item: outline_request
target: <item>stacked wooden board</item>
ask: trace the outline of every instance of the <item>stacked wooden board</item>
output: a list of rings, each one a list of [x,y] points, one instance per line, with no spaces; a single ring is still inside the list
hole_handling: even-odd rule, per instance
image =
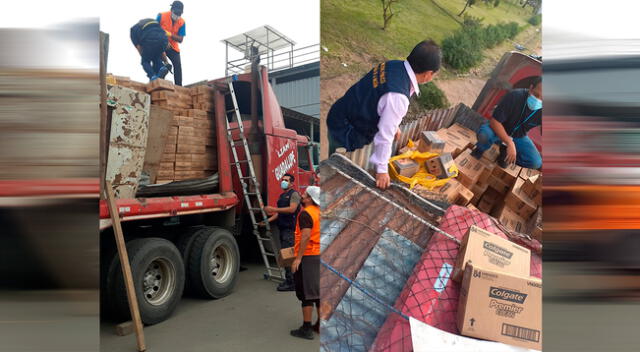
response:
[[[542,174],[536,170],[522,168],[514,164],[506,168],[502,168],[495,163],[499,155],[499,146],[495,145],[484,153],[481,159],[476,159],[471,153],[477,141],[475,132],[459,124],[455,124],[450,127],[436,131],[437,136],[445,143],[442,153],[450,153],[459,171],[459,175],[445,184],[430,191],[420,186],[413,187],[415,192],[428,199],[445,200],[450,203],[465,206],[482,211],[495,217],[509,230],[532,235],[535,239],[540,239],[542,230],[541,215]],[[421,140],[416,142],[415,149],[420,151],[420,145],[425,142]],[[403,148],[400,153],[407,150]],[[440,195],[434,197],[434,193]]]
[[[189,88],[176,86],[171,82],[163,79],[158,79],[146,84],[132,81],[125,77],[114,76],[118,84],[146,92],[151,95],[151,104],[159,106],[173,113],[173,119],[167,136],[156,183],[164,183],[168,182],[209,177],[217,171],[217,154],[214,119],[213,89],[205,85],[201,85]]]

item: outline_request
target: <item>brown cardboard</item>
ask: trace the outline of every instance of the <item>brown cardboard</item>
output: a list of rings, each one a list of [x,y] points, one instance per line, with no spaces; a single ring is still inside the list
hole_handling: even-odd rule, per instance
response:
[[[445,197],[449,203],[454,203],[458,195],[458,188],[460,187],[460,183],[455,179],[451,179],[444,185],[440,187],[434,188],[434,191],[437,192]]]
[[[527,195],[531,199],[533,200],[536,205],[542,205],[542,175],[536,175],[529,178],[523,183],[521,188],[523,193]]]
[[[418,172],[419,168],[419,164],[411,159],[399,159],[392,162],[396,171],[401,175],[407,177],[411,177]]]
[[[472,204],[468,204],[467,207],[468,209],[476,211],[479,211],[479,209]]]
[[[514,184],[520,172],[521,168],[515,164],[510,164],[507,168],[503,168],[496,166],[492,174],[510,186]]]
[[[454,163],[453,159],[450,153],[444,153],[436,157],[430,159],[425,162],[427,169],[430,174],[435,175],[438,179],[442,179],[452,177],[455,173],[448,171]]]
[[[476,132],[475,132],[470,129],[465,127],[458,123],[457,123],[446,129],[462,137],[466,142],[466,146],[471,147],[477,143],[477,136]]]
[[[488,188],[480,199],[477,205],[478,209],[488,214],[490,214],[492,210],[501,200],[501,194],[497,191],[491,188]]]
[[[529,178],[536,176],[540,174],[540,171],[534,169],[522,168],[519,174],[519,177],[525,180],[526,180]]]
[[[524,192],[523,193],[522,187],[525,182],[520,178],[518,178],[512,189],[507,194],[505,198],[505,205],[515,212],[524,219],[528,219],[537,210],[537,206],[533,200]]]
[[[477,182],[484,169],[484,165],[478,160],[471,156],[471,150],[465,150],[455,159],[455,163],[458,168],[459,172],[458,179],[461,184],[468,188],[472,188]]]
[[[444,153],[450,153],[455,159],[467,146],[467,142],[459,135],[449,131],[446,129],[441,129],[437,131],[438,136],[445,142],[445,146],[443,150]]]
[[[493,172],[493,170],[496,166],[496,164],[495,163],[483,158],[480,161],[484,167],[484,169],[481,173],[477,181],[478,184],[485,184],[489,182],[489,179]]]
[[[454,269],[452,278],[456,281],[460,280],[466,264],[470,262],[483,267],[502,271],[524,276],[530,276],[530,250],[489,232],[474,225],[473,224],[463,238]]]
[[[473,192],[462,185],[460,185],[458,189],[458,194],[455,200],[454,199],[454,204],[465,206],[470,203],[470,202],[474,195]]]
[[[420,142],[418,146],[418,151],[423,152],[442,153],[446,142],[439,138],[436,132],[432,131],[423,131],[420,135]]]
[[[295,254],[294,247],[287,247],[289,248],[285,248],[281,249],[277,258],[277,263],[279,267],[290,267],[295,259]]]
[[[490,148],[483,153],[482,158],[483,159],[488,161],[492,163],[495,163],[499,155],[500,149],[498,145],[497,144],[493,144]]]
[[[490,186],[487,184],[482,184],[478,183],[471,188],[472,193],[473,192],[474,196],[471,201],[472,204],[476,204],[477,205],[481,198]]]
[[[469,263],[466,269],[460,291],[457,323],[460,334],[477,338],[495,341],[531,349],[542,350],[542,282],[539,278],[525,277],[488,269],[478,265]]]
[[[512,187],[499,178],[492,174],[489,178],[488,183],[490,188],[494,189],[495,190],[499,193],[505,195],[511,188]],[[496,170],[500,168],[496,166]]]
[[[519,216],[516,212],[512,210],[504,204],[496,210],[495,216],[505,227],[512,231],[523,233],[526,231],[526,220]]]

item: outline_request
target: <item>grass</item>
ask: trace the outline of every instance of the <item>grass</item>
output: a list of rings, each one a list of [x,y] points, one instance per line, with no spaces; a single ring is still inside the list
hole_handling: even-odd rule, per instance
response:
[[[382,30],[382,13],[380,0],[322,0],[321,5],[321,45],[328,48],[328,52],[322,51],[323,67],[322,75],[328,78],[347,73],[364,73],[376,62],[393,59],[404,59],[415,44],[429,37],[441,45],[443,39],[461,27],[455,18],[462,19],[456,15],[464,8],[465,0],[401,0],[393,6],[395,15],[386,31]],[[527,21],[532,15],[530,9],[524,10],[514,4],[514,0],[502,0],[498,8],[488,8],[481,2],[464,12],[472,16],[484,18],[484,25],[513,21],[522,26],[528,25]],[[440,72],[440,79],[452,76],[452,72]],[[345,68],[342,63],[348,63]]]

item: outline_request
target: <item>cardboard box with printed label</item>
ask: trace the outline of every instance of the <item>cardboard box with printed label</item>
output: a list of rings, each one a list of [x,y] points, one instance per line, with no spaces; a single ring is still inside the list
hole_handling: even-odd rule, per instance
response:
[[[448,203],[454,203],[458,195],[458,190],[460,183],[455,179],[451,179],[444,185],[440,187],[434,188],[434,191],[437,192],[446,198]]]
[[[419,168],[419,164],[411,159],[399,159],[392,162],[395,169],[400,175],[407,177],[412,177],[418,172]]]
[[[537,206],[533,200],[529,198],[529,196],[523,192],[522,187],[525,181],[520,178],[519,177],[510,192],[508,192],[505,198],[504,203],[508,207],[520,216],[525,219],[530,218],[536,210]]]
[[[444,149],[445,143],[438,135],[435,131],[423,131],[420,135],[420,142],[418,146],[418,151],[423,152],[442,153]]]
[[[470,202],[474,195],[472,191],[462,185],[460,185],[458,189],[458,195],[454,201],[454,204],[465,206],[470,203]]]
[[[501,179],[492,174],[489,178],[488,184],[489,183],[490,188],[495,190],[499,193],[504,195],[505,194],[511,189],[511,185],[510,185],[506,183]],[[496,169],[500,168],[496,166]]]
[[[536,205],[542,205],[542,175],[536,175],[529,178],[524,181],[521,187],[522,192],[524,192],[529,198],[533,200]]]
[[[481,198],[487,190],[488,190],[489,186],[488,184],[482,184],[478,183],[471,188],[472,193],[473,192],[474,196],[471,201],[472,204],[477,205]]]
[[[280,250],[279,255],[277,258],[278,265],[281,267],[290,267],[295,259],[295,254],[294,247],[287,247],[289,248],[284,248]]]
[[[498,157],[500,152],[500,148],[497,144],[493,144],[490,148],[483,153],[482,158],[483,159],[492,163],[495,163]]]
[[[441,129],[437,131],[438,136],[445,142],[445,147],[444,145],[443,153],[448,153],[452,154],[453,158],[455,158],[466,148],[468,143],[464,140],[461,136],[449,131],[446,129]]]
[[[540,279],[492,270],[477,264],[468,264],[466,268],[461,286],[458,307],[457,323],[460,334],[477,338],[500,342],[511,345],[538,350],[542,350],[542,283]]]
[[[515,164],[511,164],[506,168],[502,168],[498,166],[494,167],[493,176],[495,176],[502,181],[508,185],[512,186],[518,178],[521,168]]]
[[[466,143],[464,144],[468,147],[473,147],[477,142],[477,136],[476,132],[458,123],[456,123],[446,129],[449,131],[460,136]]]
[[[519,174],[519,177],[525,180],[535,176],[540,175],[540,171],[533,169],[525,168],[521,168],[521,170]]]
[[[498,270],[524,276],[530,276],[530,259],[531,255],[530,250],[489,232],[474,225],[473,224],[463,238],[452,276],[453,280],[459,281],[462,277],[466,264],[470,262],[476,265],[482,266],[486,268]]]
[[[480,199],[477,205],[478,209],[488,214],[491,213],[492,209],[496,206],[501,202],[501,194],[493,189],[489,188]]]
[[[477,184],[486,184],[489,182],[490,176],[491,176],[496,165],[494,162],[491,162],[484,158],[480,160],[480,161],[484,167],[484,169],[481,173],[477,181]]]
[[[458,179],[461,184],[468,188],[472,188],[477,182],[481,175],[484,170],[484,164],[472,156],[471,155],[471,150],[468,149],[463,152],[455,159],[455,163],[458,168],[459,172]]]
[[[451,177],[455,174],[449,170],[454,164],[453,158],[450,153],[444,153],[440,155],[432,158],[426,161],[426,166],[429,173],[435,176],[439,179],[443,179]]]
[[[526,230],[526,220],[519,216],[516,212],[512,210],[504,204],[495,211],[495,216],[499,221],[501,223],[510,230],[517,232],[524,233]]]

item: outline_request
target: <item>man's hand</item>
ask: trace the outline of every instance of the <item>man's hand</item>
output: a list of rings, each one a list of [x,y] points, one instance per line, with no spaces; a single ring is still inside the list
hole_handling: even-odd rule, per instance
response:
[[[505,162],[508,164],[512,164],[513,163],[516,161],[517,151],[514,143],[512,142],[507,145],[507,154],[505,158]]]
[[[292,273],[296,273],[299,268],[301,262],[301,258],[296,258],[292,264],[291,269]]]
[[[376,176],[376,186],[381,189],[385,189],[389,187],[390,183],[390,177],[388,173],[377,173]]]
[[[173,36],[172,35],[170,31],[165,30],[165,34],[169,37]]]
[[[268,214],[272,214],[276,212],[275,211],[276,208],[272,206],[265,206],[264,208],[266,213],[267,212]]]
[[[394,139],[394,140],[398,140],[400,138],[401,134],[401,132],[399,128],[398,128],[395,134]]]

